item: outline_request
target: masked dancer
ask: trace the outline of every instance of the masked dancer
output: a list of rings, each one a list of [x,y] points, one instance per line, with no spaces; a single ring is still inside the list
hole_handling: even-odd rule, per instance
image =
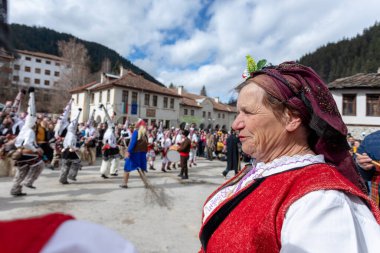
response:
[[[70,123],[67,128],[67,132],[63,142],[61,172],[59,180],[60,184],[69,184],[68,179],[75,181],[78,171],[81,167],[81,160],[78,154],[79,150],[77,146],[77,136],[78,120],[82,109],[80,107],[75,118]]]
[[[15,145],[18,149],[18,155],[14,157],[17,168],[16,174],[14,178],[13,185],[11,191],[11,195],[16,196],[23,196],[27,194],[22,191],[22,185],[34,189],[33,183],[35,182],[41,173],[44,167],[44,162],[42,161],[42,157],[43,151],[37,146],[36,141],[36,135],[34,130],[36,122],[36,118],[35,99],[34,88],[30,87],[29,90],[28,115],[26,116],[25,123],[16,139]]]
[[[88,161],[88,165],[92,165],[95,163],[96,159],[96,142],[98,138],[98,133],[94,126],[94,115],[96,110],[94,109],[91,113],[91,114],[87,123],[86,126],[84,140],[85,138],[84,145],[86,157]]]
[[[107,122],[107,129],[104,134],[103,138],[103,142],[104,146],[102,147],[103,159],[100,170],[101,174],[101,177],[105,179],[109,178],[109,175],[117,176],[120,156],[119,151],[117,144],[117,140],[115,132],[115,126],[110,117],[106,109],[102,103],[100,106],[104,111]]]

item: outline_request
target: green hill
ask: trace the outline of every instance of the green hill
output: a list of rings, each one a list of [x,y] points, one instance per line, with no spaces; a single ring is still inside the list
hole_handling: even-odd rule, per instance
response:
[[[137,74],[142,74],[145,78],[162,86],[164,86],[152,76],[150,74],[136,66],[113,50],[94,42],[85,41],[75,37],[75,36],[69,34],[57,32],[48,28],[32,26],[34,27],[17,24],[9,24],[10,34],[10,40],[11,44],[15,49],[41,52],[58,56],[58,49],[57,42],[61,40],[67,41],[71,38],[76,38],[78,42],[84,44],[88,51],[88,54],[91,60],[90,67],[91,72],[94,73],[100,70],[103,60],[107,58],[111,61],[113,71],[117,71],[120,64],[124,66],[124,68],[129,69]]]
[[[380,66],[380,24],[375,22],[375,25],[369,28],[364,30],[362,34],[358,34],[356,37],[349,39],[344,39],[336,43],[330,43],[317,49],[315,52],[307,54],[300,58],[299,63],[312,67],[326,82],[330,82],[338,78],[350,76],[359,73],[372,73],[376,72]]]

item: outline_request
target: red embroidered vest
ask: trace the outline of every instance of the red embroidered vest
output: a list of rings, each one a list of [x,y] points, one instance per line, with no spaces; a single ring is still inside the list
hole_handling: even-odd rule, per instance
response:
[[[5,253],[36,253],[41,251],[44,246],[49,240],[59,226],[64,222],[71,219],[75,219],[72,216],[58,213],[54,213],[38,217],[7,221],[0,221],[0,252]]]
[[[281,248],[281,230],[285,215],[290,205],[309,192],[320,190],[340,190],[358,196],[368,203],[378,223],[380,224],[380,212],[371,200],[355,186],[340,174],[334,167],[324,164],[314,164],[301,169],[292,170],[270,176],[265,179],[235,207],[231,210],[228,210],[227,216],[217,225],[211,224],[219,219],[220,215],[214,215],[238,197],[236,196],[226,200],[217,207],[207,218],[203,224],[200,233],[201,243],[206,246],[206,250],[202,247],[201,252],[237,252],[241,253],[246,252],[262,252],[266,253],[279,252]],[[210,236],[206,244],[204,244],[204,236],[210,226],[216,228]],[[210,196],[208,200],[224,186],[222,186]]]

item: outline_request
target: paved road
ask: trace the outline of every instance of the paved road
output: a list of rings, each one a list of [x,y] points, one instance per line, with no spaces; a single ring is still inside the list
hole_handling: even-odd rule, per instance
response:
[[[211,162],[200,158],[196,167],[190,168],[189,173],[190,179],[184,181],[177,177],[178,169],[167,173],[159,171],[150,171],[147,175],[149,180],[156,190],[158,198],[145,188],[136,171],[131,174],[128,190],[117,187],[122,181],[121,175],[110,179],[101,179],[99,173],[100,159],[95,166],[84,166],[78,176],[78,181],[68,185],[62,185],[58,183],[59,170],[52,171],[46,168],[35,184],[36,190],[25,188],[29,196],[17,198],[12,197],[8,194],[12,184],[11,178],[0,178],[0,219],[11,219],[43,214],[51,212],[63,212],[71,214],[77,218],[98,223],[115,230],[135,245],[139,252],[197,252],[200,246],[198,235],[200,226],[202,205],[209,194],[225,180],[220,174],[225,167],[225,162],[215,160]],[[160,167],[160,160],[155,163],[156,168]],[[119,166],[122,172],[123,161]],[[233,172],[229,172],[232,177]]]

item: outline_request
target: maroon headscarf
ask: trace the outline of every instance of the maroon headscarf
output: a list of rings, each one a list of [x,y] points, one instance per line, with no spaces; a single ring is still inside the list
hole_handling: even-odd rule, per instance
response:
[[[267,92],[267,93],[297,110],[301,115],[303,123],[311,128],[314,140],[311,144],[312,150],[317,154],[323,154],[326,161],[335,165],[340,173],[365,192],[366,190],[364,183],[357,170],[353,160],[349,152],[349,146],[346,139],[347,133],[347,129],[338,110],[332,95],[327,86],[316,73],[315,71],[308,67],[292,62],[285,62],[279,65],[267,67],[255,72],[250,73],[250,79],[256,83]]]

